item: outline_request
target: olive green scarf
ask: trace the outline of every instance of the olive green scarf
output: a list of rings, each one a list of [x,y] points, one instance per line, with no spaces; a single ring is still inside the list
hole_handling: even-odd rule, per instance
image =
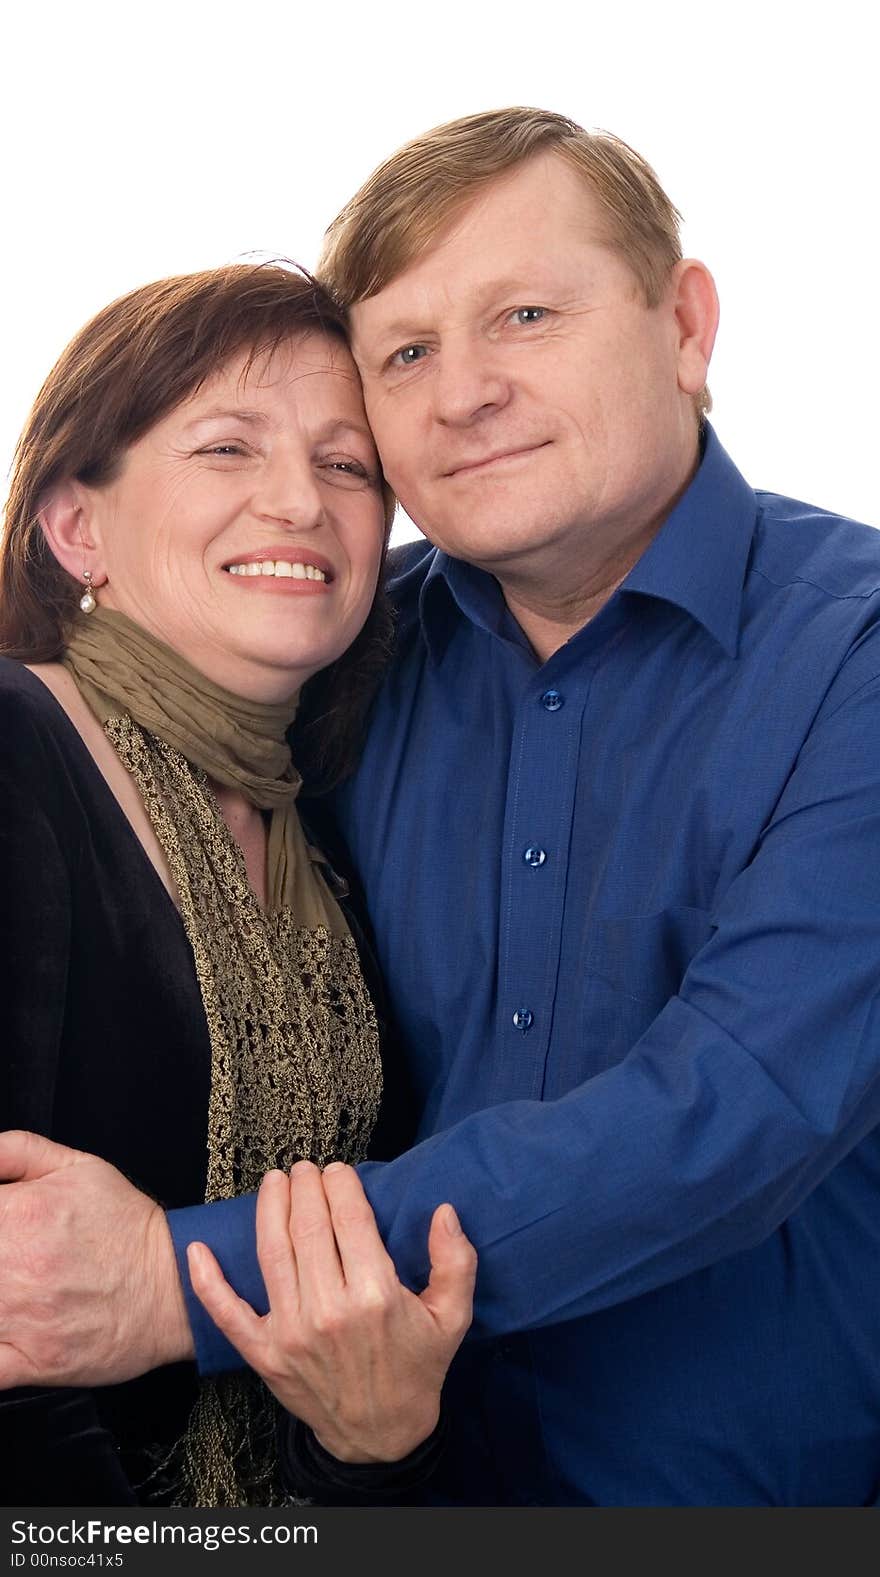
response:
[[[242,699],[213,683],[174,651],[121,613],[98,607],[92,614],[79,619],[68,641],[63,660],[83,696],[103,726],[112,717],[127,715],[149,734],[161,740],[216,782],[238,789],[254,806],[271,811],[267,858],[267,895],[269,912],[290,908],[301,924],[313,927],[323,924],[339,935],[342,918],[312,864],[294,805],[301,781],[293,766],[286,735],[296,713],[297,695],[278,705]]]
[[[321,1164],[362,1159],[377,1112],[382,1083],[376,1020],[349,929],[308,848],[294,804],[299,785],[285,736],[295,711],[295,698],[279,706],[244,701],[211,683],[175,653],[120,613],[99,609],[77,621],[63,660],[140,792],[172,877],[204,1006],[211,1051],[211,1083],[207,1125],[206,1202],[257,1189],[265,1170],[306,1158]],[[272,1400],[252,1375],[205,1380],[185,1435],[170,1452],[158,1453],[154,1476],[141,1488],[146,1497],[204,1506],[268,1505],[283,1498],[275,1476]],[[268,907],[264,912],[249,883],[243,859],[211,790],[211,780],[238,788],[254,805],[271,810],[267,860]]]

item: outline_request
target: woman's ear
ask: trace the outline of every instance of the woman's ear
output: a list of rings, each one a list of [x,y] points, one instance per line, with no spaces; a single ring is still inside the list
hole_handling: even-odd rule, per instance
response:
[[[83,582],[86,569],[91,573],[91,585],[99,586],[107,580],[100,543],[92,525],[88,491],[75,481],[58,483],[45,497],[39,511],[39,521],[50,549],[60,564],[76,581]]]

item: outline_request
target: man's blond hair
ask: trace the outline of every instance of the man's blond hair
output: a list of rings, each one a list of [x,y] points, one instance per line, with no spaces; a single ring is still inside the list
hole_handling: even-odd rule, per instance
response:
[[[521,106],[478,113],[440,125],[404,145],[374,171],[329,227],[317,273],[344,310],[384,289],[427,249],[484,186],[538,154],[553,151],[576,171],[597,203],[606,230],[601,239],[626,260],[649,308],[660,302],[674,267],[681,259],[680,216],[646,161],[618,137],[604,131],[589,132],[568,118],[552,112]],[[708,390],[694,400],[699,413],[709,408]]]

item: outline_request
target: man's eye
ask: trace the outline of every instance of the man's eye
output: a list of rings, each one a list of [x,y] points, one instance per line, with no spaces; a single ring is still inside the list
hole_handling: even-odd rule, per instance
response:
[[[523,306],[515,310],[511,315],[517,323],[523,326],[541,321],[546,315],[546,308],[539,306]]]
[[[408,367],[413,365],[424,357],[427,353],[426,346],[415,344],[400,348],[390,359],[390,365]]]

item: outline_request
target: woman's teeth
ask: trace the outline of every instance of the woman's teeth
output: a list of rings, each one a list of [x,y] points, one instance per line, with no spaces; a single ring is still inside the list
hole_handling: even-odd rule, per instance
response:
[[[296,561],[278,560],[280,561],[264,560],[228,565],[228,573],[233,574],[251,576],[271,576],[313,580],[325,582],[327,577],[324,571],[313,565]]]

